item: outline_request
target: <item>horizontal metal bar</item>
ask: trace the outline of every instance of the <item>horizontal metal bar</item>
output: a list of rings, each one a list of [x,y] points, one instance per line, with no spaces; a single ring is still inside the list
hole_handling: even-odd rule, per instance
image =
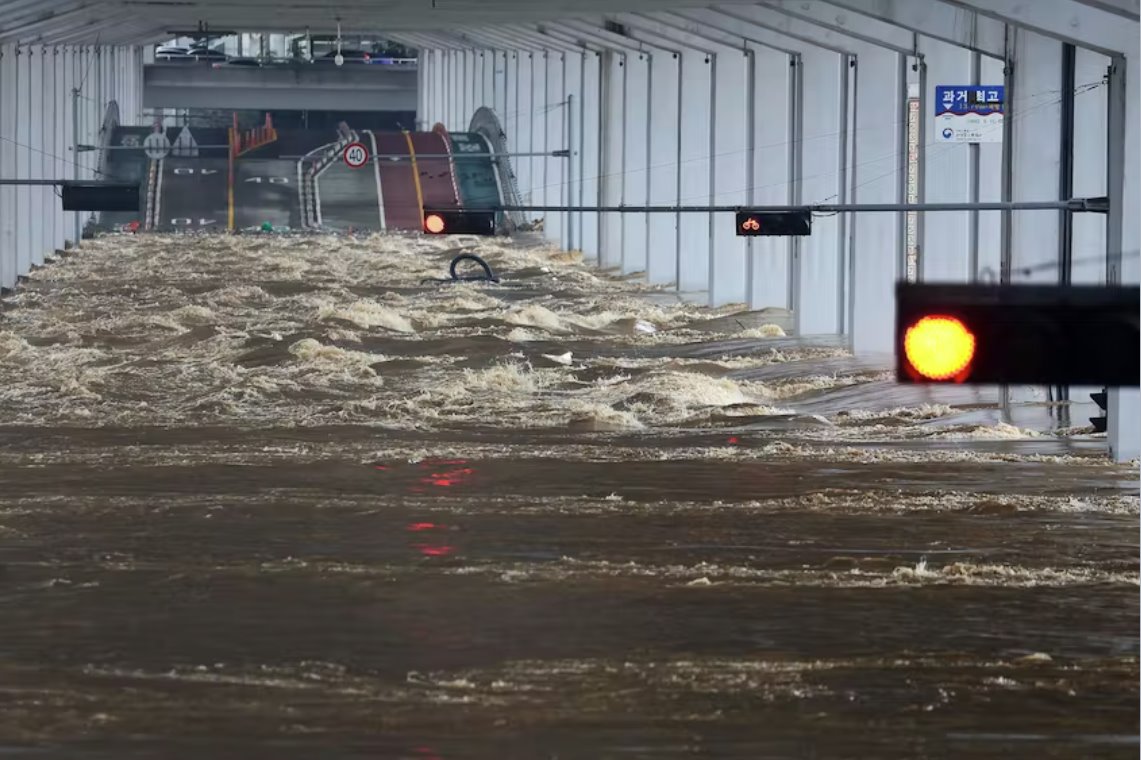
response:
[[[142,145],[134,146],[125,146],[125,145],[101,147],[81,144],[77,146],[78,152],[88,152],[100,150],[132,150],[141,151],[146,150],[146,146]],[[226,150],[231,146],[225,145],[196,145],[184,148],[172,146],[168,152],[173,153],[178,150],[190,151],[204,149]]]
[[[1103,212],[1108,205],[1103,198],[1083,198],[1065,201],[887,204],[825,204],[802,206],[635,206],[568,206],[508,205],[486,208],[465,208],[461,211],[485,213],[503,211],[536,212],[641,213],[736,213],[740,211],[773,212],[787,212],[808,211],[815,213],[895,212],[904,211],[1035,210],[1059,210]],[[76,183],[76,180],[56,179],[0,179],[0,186],[50,186]]]
[[[540,157],[570,158],[569,151],[561,150],[547,152],[494,153],[464,153],[442,154],[428,154],[416,153],[414,157],[418,159],[436,159],[493,158]],[[375,154],[372,159],[407,159],[411,157],[407,154]]]
[[[1065,201],[1036,201],[1012,202],[881,204],[824,204],[793,206],[702,206],[668,205],[642,206],[598,206],[534,205],[502,206],[482,209],[468,208],[462,209],[467,211],[568,212],[603,213],[735,213],[744,211],[767,212],[808,212],[824,214],[836,213],[932,211],[999,211],[1062,210],[1081,212],[1105,213],[1109,207],[1106,198],[1082,198]]]
[[[465,153],[443,154],[426,154],[416,153],[414,158],[418,160],[423,159],[463,159],[468,158],[472,159],[532,157],[545,157],[570,158],[570,153],[567,149],[547,152],[495,153]],[[411,160],[412,156],[408,154],[376,154],[371,156],[369,160]],[[299,160],[308,156],[295,155],[279,156],[279,158],[285,160]]]
[[[121,188],[135,184],[132,180],[119,181],[84,180],[67,179],[0,179],[0,186],[60,186]]]

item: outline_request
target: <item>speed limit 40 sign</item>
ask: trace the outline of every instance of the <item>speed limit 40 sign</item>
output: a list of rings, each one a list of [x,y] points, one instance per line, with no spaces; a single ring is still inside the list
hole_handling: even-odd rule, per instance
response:
[[[343,157],[345,164],[351,168],[360,168],[366,165],[369,160],[369,152],[365,145],[359,142],[354,142],[349,144],[344,148]]]

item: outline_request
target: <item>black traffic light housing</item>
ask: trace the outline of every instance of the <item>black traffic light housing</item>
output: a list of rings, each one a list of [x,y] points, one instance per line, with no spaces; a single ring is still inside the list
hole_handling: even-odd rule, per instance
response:
[[[470,211],[459,209],[433,209],[425,208],[423,216],[423,230],[426,234],[441,235],[461,234],[491,236],[496,235],[496,211]]]
[[[61,190],[62,210],[69,211],[139,212],[141,201],[140,183],[89,181],[91,182],[70,181],[62,183]]]
[[[1104,385],[1109,387],[1138,385],[1139,379],[1139,312],[1141,308],[1141,289],[1134,287],[1003,285],[915,284],[900,282],[896,289],[896,372],[899,382],[959,382],[971,384]],[[906,354],[904,340],[907,330],[925,316],[944,316],[959,320],[974,337],[974,355],[961,374],[946,380],[930,380],[921,375]]]
[[[736,212],[736,235],[741,236],[807,236],[811,234],[811,212],[807,210],[773,212],[760,210],[742,209]]]
[[[1091,398],[1101,411],[1101,416],[1089,418],[1095,432],[1102,433],[1106,432],[1108,419],[1107,413],[1108,409],[1107,405],[1108,395],[1106,390],[1102,390],[1091,394]]]

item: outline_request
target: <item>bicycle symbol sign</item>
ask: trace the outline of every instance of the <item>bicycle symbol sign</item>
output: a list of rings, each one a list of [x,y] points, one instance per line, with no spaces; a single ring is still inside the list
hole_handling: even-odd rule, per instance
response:
[[[343,153],[343,159],[346,165],[353,169],[362,167],[369,161],[369,154],[368,150],[362,143],[354,142],[345,147]]]

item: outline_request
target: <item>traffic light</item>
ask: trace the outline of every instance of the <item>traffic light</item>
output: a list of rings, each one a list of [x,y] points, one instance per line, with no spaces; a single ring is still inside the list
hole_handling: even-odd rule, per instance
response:
[[[423,228],[425,233],[436,235],[447,234],[463,234],[491,236],[496,234],[496,214],[492,211],[467,211],[458,209],[442,210],[436,210],[424,209]]]
[[[922,383],[1033,384],[1131,386],[1139,383],[1139,312],[1141,308],[1141,291],[1135,287],[1004,285],[959,285],[898,283],[896,291],[896,372],[899,382]]]
[[[736,232],[738,236],[806,236],[811,234],[811,212],[807,210],[777,212],[743,209],[736,213]]]
[[[62,184],[60,195],[62,202],[62,211],[73,211],[140,212],[140,183],[99,181],[84,182],[76,181],[67,181]]]
[[[1101,416],[1090,418],[1092,424],[1095,432],[1102,433],[1106,432],[1108,419],[1107,412],[1107,391],[1103,389],[1102,391],[1091,394],[1091,398],[1101,411]]]

